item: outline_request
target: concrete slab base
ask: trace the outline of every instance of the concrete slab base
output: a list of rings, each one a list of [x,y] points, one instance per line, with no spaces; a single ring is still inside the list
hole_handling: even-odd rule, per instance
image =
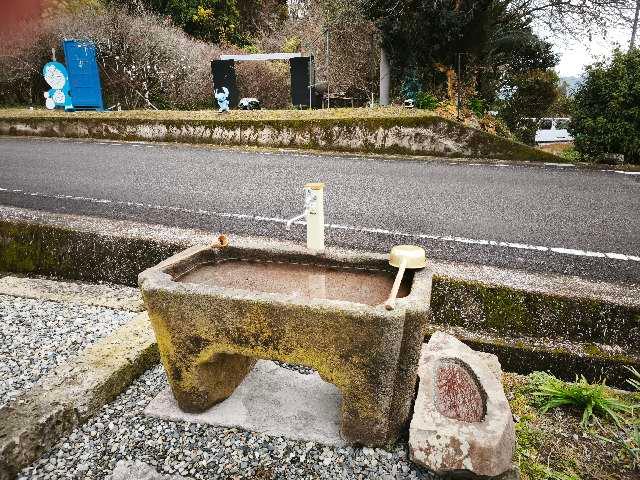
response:
[[[340,420],[341,392],[333,385],[323,381],[317,373],[307,375],[283,368],[270,361],[260,360],[228,399],[199,414],[192,414],[181,411],[168,387],[149,403],[144,412],[147,415],[171,421],[186,421],[225,427],[236,427],[273,436],[282,436],[293,440],[310,441],[333,446],[343,446],[347,444],[340,434]]]

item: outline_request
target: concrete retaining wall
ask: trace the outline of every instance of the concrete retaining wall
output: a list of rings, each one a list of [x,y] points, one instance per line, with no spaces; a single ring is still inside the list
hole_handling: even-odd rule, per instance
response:
[[[640,288],[586,281],[573,277],[534,274],[518,271],[445,262],[433,262],[435,274],[432,296],[433,319],[430,329],[448,331],[477,349],[497,354],[506,370],[524,373],[539,369],[549,370],[560,377],[573,380],[577,373],[592,379],[606,376],[612,385],[623,385],[628,374],[623,365],[640,365],[640,347],[635,340],[640,334]],[[0,271],[57,276],[88,281],[107,281],[135,286],[138,273],[188,246],[212,242],[215,236],[201,231],[87,217],[46,213],[14,208],[1,208],[0,213]],[[269,239],[231,238],[236,245],[262,247]]]
[[[114,140],[157,141],[231,145],[315,149],[335,151],[439,156],[452,157],[478,157],[522,161],[563,161],[559,157],[437,116],[403,117],[285,120],[204,120],[200,119],[170,120],[153,120],[141,118],[125,118],[113,116],[87,117],[70,116],[62,118],[39,113],[27,118],[11,118],[0,113],[0,135],[108,139]]]

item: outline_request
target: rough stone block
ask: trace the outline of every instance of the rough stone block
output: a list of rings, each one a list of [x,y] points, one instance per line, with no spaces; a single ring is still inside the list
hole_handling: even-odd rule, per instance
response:
[[[423,347],[418,369],[420,383],[410,428],[409,446],[411,460],[439,474],[449,476],[485,476],[494,477],[508,473],[512,467],[512,459],[515,442],[515,430],[511,411],[500,381],[500,371],[496,372],[496,360],[479,355],[454,337],[437,331]]]
[[[188,412],[202,412],[231,395],[258,358],[314,367],[324,380],[335,385],[343,393],[341,432],[347,442],[376,446],[392,443],[407,424],[415,389],[417,364],[428,319],[432,272],[428,267],[406,278],[410,283],[407,296],[398,299],[395,310],[387,311],[382,304],[368,305],[352,301],[323,298],[303,298],[287,293],[268,293],[252,287],[231,287],[179,279],[202,269],[215,269],[230,259],[268,263],[272,265],[309,265],[364,271],[389,271],[387,258],[365,253],[335,253],[329,249],[322,255],[312,255],[306,249],[288,244],[273,243],[268,246],[254,249],[229,247],[223,250],[206,247],[193,247],[140,274],[139,281],[157,339],[161,357],[175,398],[181,409]],[[322,273],[316,279],[299,277],[303,283],[325,280]],[[256,278],[250,275],[242,281],[251,286]],[[394,271],[383,274],[391,276],[391,286]],[[289,281],[284,276],[276,281]]]

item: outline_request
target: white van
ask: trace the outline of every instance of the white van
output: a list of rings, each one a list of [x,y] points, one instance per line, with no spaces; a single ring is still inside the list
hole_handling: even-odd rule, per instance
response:
[[[571,118],[565,118],[559,117],[557,118],[543,118],[539,119],[538,128],[535,135],[535,140],[536,144],[540,145],[552,143],[561,143],[572,142],[573,138],[569,133],[567,129]]]

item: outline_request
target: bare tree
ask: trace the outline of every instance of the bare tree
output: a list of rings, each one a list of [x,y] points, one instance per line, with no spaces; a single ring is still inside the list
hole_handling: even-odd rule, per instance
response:
[[[529,20],[534,25],[554,36],[561,37],[571,37],[581,40],[596,35],[605,35],[610,29],[621,26],[630,27],[633,20],[636,0],[498,0],[513,17]],[[411,9],[416,0],[360,0],[360,9],[380,18],[398,18]]]
[[[269,32],[259,39],[260,49],[265,51],[295,50],[314,55],[316,70],[316,82],[329,81],[331,92],[347,92],[355,90],[368,97],[377,90],[377,65],[379,53],[377,30],[372,22],[364,17],[355,3],[344,0],[295,0],[295,12],[278,32]],[[329,31],[329,60],[327,57],[326,36]]]
[[[634,19],[633,23],[632,32],[630,43],[630,49],[631,49],[635,47],[635,41],[638,25],[640,13],[640,0],[636,0],[636,7]]]
[[[585,36],[589,38],[596,35],[605,35],[610,29],[620,26],[629,27],[633,14],[633,0],[509,0],[509,10],[514,14],[526,18],[531,18],[535,25],[541,26],[555,36],[571,36],[578,39],[584,40]]]

